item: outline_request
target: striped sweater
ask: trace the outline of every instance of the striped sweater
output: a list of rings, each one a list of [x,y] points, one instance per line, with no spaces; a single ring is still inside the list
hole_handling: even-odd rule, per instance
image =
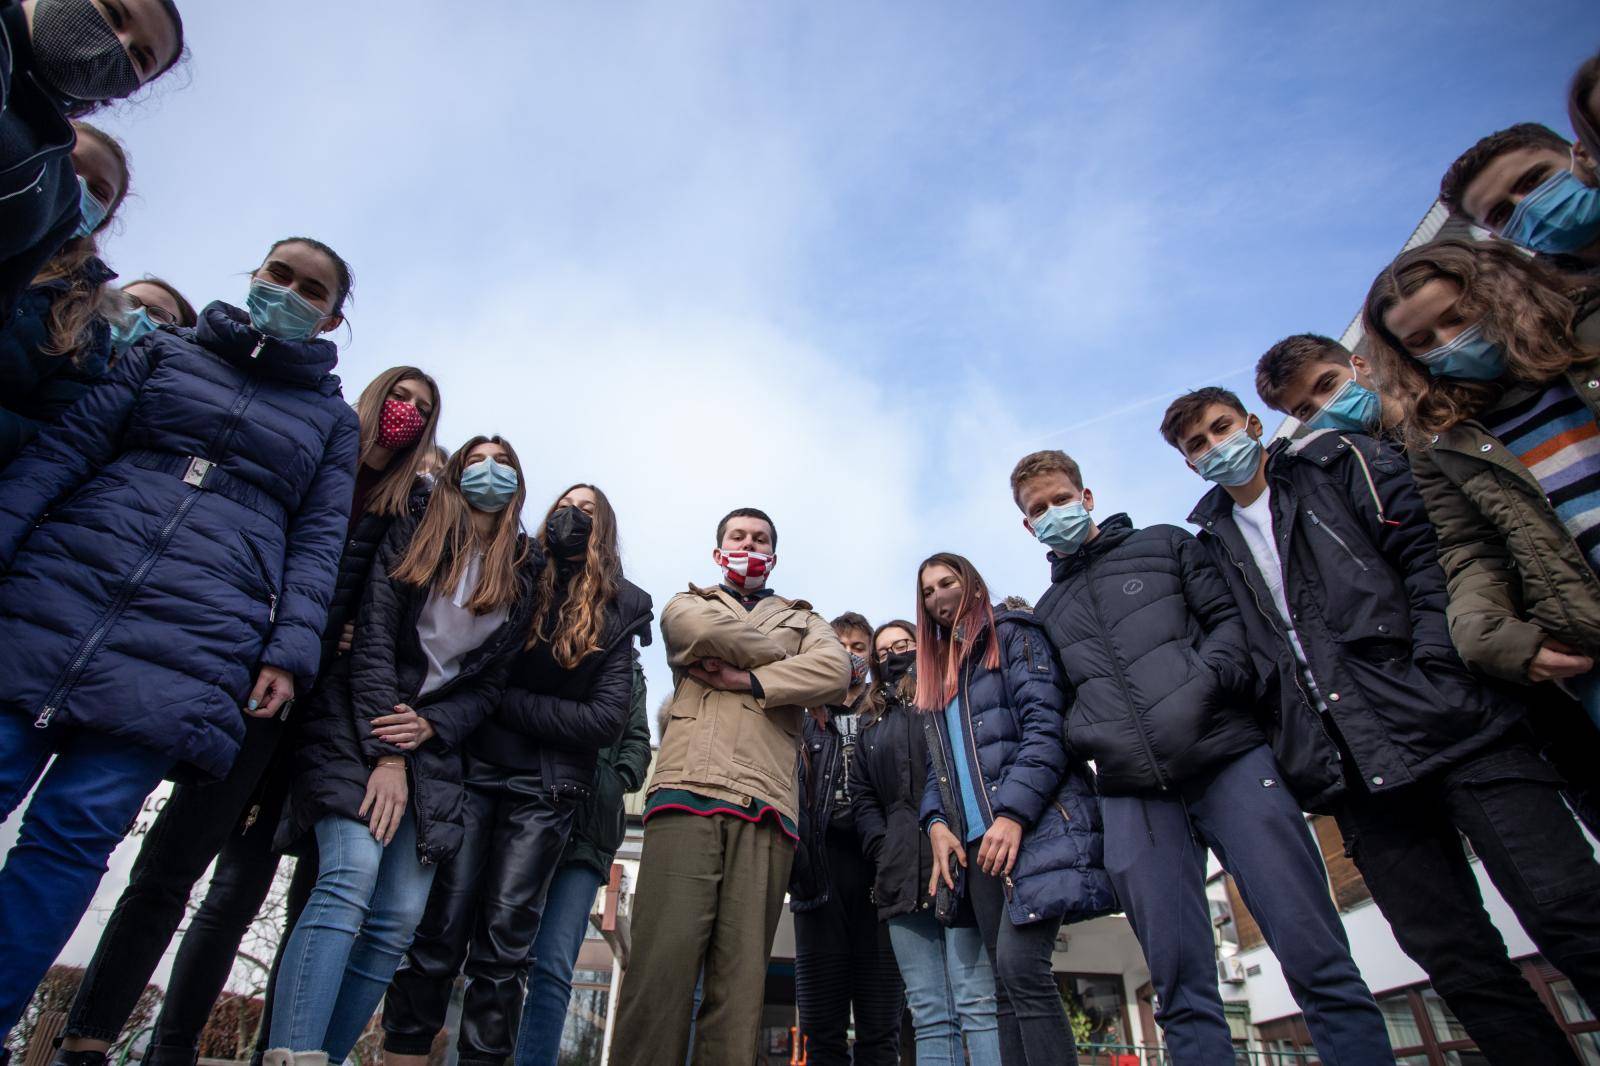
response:
[[[1591,566],[1600,572],[1600,426],[1568,381],[1563,378],[1537,393],[1487,413],[1482,420],[1486,428],[1530,470]]]

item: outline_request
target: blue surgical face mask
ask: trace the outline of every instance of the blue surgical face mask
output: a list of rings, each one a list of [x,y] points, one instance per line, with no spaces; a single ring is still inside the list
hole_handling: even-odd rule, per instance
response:
[[[1032,521],[1032,529],[1036,539],[1062,556],[1073,554],[1082,546],[1093,524],[1089,512],[1080,500],[1069,503],[1050,507],[1041,515]]]
[[[519,479],[515,469],[492,458],[487,458],[478,461],[467,467],[461,475],[460,488],[468,503],[476,509],[492,513],[503,510],[513,499],[518,489]]]
[[[1504,374],[1506,362],[1503,348],[1485,336],[1481,321],[1464,330],[1451,341],[1416,357],[1433,376],[1479,381],[1495,380]]]
[[[126,311],[110,320],[111,339],[114,346],[120,349],[125,349],[158,328],[157,324],[150,316],[147,308],[141,306]]]
[[[304,341],[314,336],[327,315],[291,289],[260,278],[252,278],[250,285],[246,305],[255,328],[264,334],[283,341]]]
[[[1590,187],[1578,179],[1571,170],[1560,170],[1521,199],[1502,228],[1500,237],[1531,250],[1552,254],[1572,253],[1583,249],[1600,237],[1600,188]]]
[[[1352,376],[1318,411],[1305,421],[1304,425],[1311,429],[1327,429],[1371,433],[1379,427],[1381,416],[1381,402],[1377,394],[1361,385]]]
[[[1260,441],[1250,436],[1246,427],[1241,429],[1218,443],[1194,461],[1196,470],[1206,480],[1225,487],[1236,487],[1248,483],[1257,472],[1263,447]]]
[[[78,181],[80,186],[80,222],[74,234],[75,238],[92,234],[104,221],[109,211],[109,205],[102,202],[90,192],[87,181],[79,175]]]

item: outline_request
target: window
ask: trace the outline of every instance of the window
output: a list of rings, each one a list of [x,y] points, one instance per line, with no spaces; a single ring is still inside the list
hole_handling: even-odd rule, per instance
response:
[[[1101,1044],[1122,1045],[1130,1043],[1121,977],[1113,975],[1087,975],[1057,974],[1056,978],[1064,1006],[1076,1040],[1081,1044]]]

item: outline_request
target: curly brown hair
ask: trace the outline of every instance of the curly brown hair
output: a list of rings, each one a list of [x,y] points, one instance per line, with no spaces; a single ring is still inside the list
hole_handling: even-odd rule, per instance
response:
[[[593,484],[577,483],[560,493],[550,506],[535,535],[548,561],[541,571],[535,587],[533,620],[526,646],[530,648],[540,643],[549,644],[554,660],[565,669],[574,669],[584,657],[600,649],[606,621],[606,608],[616,600],[622,573],[615,511],[604,492]],[[582,566],[573,571],[564,590],[557,590],[559,572],[548,537],[548,523],[569,493],[581,488],[589,489],[595,496],[593,522]],[[553,621],[549,616],[559,596],[560,606]]]
[[[1363,323],[1371,349],[1374,373],[1383,392],[1398,403],[1404,414],[1404,428],[1409,441],[1416,445],[1493,407],[1511,382],[1546,385],[1575,365],[1588,365],[1600,357],[1600,351],[1583,344],[1574,333],[1579,308],[1573,293],[1600,288],[1600,283],[1582,283],[1549,269],[1504,242],[1447,240],[1424,245],[1402,254],[1374,280],[1363,307]],[[1478,381],[1433,376],[1386,325],[1386,317],[1396,304],[1433,280],[1451,281],[1461,292],[1456,308],[1464,320],[1481,322],[1486,337],[1502,346],[1506,356],[1506,371],[1498,381]]]

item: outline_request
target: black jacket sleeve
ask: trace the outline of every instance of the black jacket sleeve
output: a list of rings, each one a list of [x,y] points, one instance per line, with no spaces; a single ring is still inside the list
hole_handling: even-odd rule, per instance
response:
[[[375,738],[370,720],[393,713],[398,702],[397,645],[409,595],[417,593],[390,577],[390,571],[404,553],[417,526],[417,519],[409,516],[393,523],[374,559],[357,614],[350,658],[351,711],[363,755],[369,765],[384,756],[406,754],[404,750]]]
[[[1439,562],[1437,535],[1412,476],[1409,464],[1391,447],[1366,437],[1354,435],[1345,438],[1355,453],[1343,465],[1352,508],[1365,523],[1381,555],[1401,577],[1407,589],[1413,646],[1418,653],[1456,657],[1445,614],[1448,603],[1445,574]]]
[[[887,822],[883,804],[871,771],[871,761],[859,745],[866,739],[864,734],[858,744],[857,756],[850,761],[848,779],[851,812],[857,832],[861,839],[864,854],[876,862],[881,851],[887,830]],[[872,729],[885,731],[889,725],[881,720]]]
[[[651,754],[647,687],[644,673],[636,649],[631,656],[632,689],[628,722],[622,737],[614,749],[613,767],[622,783],[625,794],[636,792],[644,785],[649,766]]]
[[[447,749],[457,749],[496,707],[504,691],[515,653],[515,640],[510,634],[523,632],[517,619],[511,619],[502,625],[488,640],[501,642],[501,649],[470,678],[449,691],[443,698],[418,708],[418,713],[432,725],[436,734],[435,741]]]
[[[1226,580],[1211,556],[1195,537],[1185,531],[1174,528],[1174,546],[1177,553],[1186,604],[1205,633],[1198,650],[1199,657],[1215,674],[1222,692],[1247,697],[1252,696],[1254,675],[1244,623]]]
[[[584,698],[572,699],[537,693],[518,687],[509,687],[502,698],[498,713],[501,721],[522,733],[568,748],[597,750],[618,742],[628,720],[633,688],[632,640],[625,637],[607,651]]]

